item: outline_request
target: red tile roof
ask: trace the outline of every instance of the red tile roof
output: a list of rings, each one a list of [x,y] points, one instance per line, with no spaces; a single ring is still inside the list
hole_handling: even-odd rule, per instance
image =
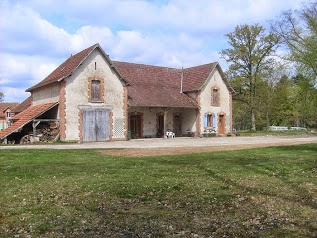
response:
[[[209,76],[216,67],[218,68],[230,91],[231,90],[230,86],[221,69],[218,63],[212,63],[184,69],[179,69],[140,64],[128,63],[125,62],[111,61],[108,55],[102,49],[99,44],[96,44],[72,56],[63,63],[41,82],[30,88],[26,91],[31,91],[37,88],[53,83],[58,82],[71,75],[91,53],[94,49],[98,48],[106,60],[122,82],[132,86],[128,88],[129,99],[130,97],[129,104],[132,106],[167,107],[199,107],[196,102],[184,93],[180,93],[181,89],[181,79],[183,76],[183,92],[195,91],[200,89],[205,83]]]
[[[189,68],[184,69],[183,72],[183,76],[184,80],[183,85],[183,89],[185,92],[188,91],[192,91],[199,90],[204,84],[209,76],[218,64],[217,62],[213,62],[215,63],[211,63],[197,66]]]
[[[14,117],[13,120],[17,120],[16,122],[4,130],[0,132],[0,139],[3,139],[9,135],[15,132],[19,129],[21,128],[35,118],[41,115],[59,103],[55,102],[52,102],[52,103],[41,104],[36,106],[31,106],[29,107],[25,110]]]
[[[225,83],[229,91],[234,92],[234,91],[224,73],[218,62],[213,62],[215,63],[211,63],[197,66],[185,69],[184,70],[184,91],[192,91],[199,90],[203,87],[206,82],[207,79],[212,72],[216,69],[217,69]]]
[[[192,99],[188,96],[186,94],[180,93],[180,88],[175,88],[163,86],[159,88],[155,85],[151,86],[152,85],[143,85],[142,88],[137,86],[133,86],[129,88],[129,106],[153,107],[172,107],[195,108],[199,108],[198,104]]]
[[[109,63],[111,67],[111,61],[107,54],[105,53],[98,43],[91,46],[72,56],[71,56],[59,66],[50,74],[43,80],[25,91],[30,92],[35,89],[54,83],[58,82],[70,76],[83,62],[97,47],[101,52],[102,54]],[[124,83],[128,83],[121,77],[116,70],[117,69],[114,69],[120,79],[124,81]]]
[[[185,94],[180,93],[181,77],[181,70],[172,68],[130,63],[124,62],[113,61],[113,64],[117,69],[121,75],[129,81],[132,85],[128,88],[129,102],[130,107],[131,106],[165,107],[184,107],[195,108],[199,105],[192,99]]]
[[[230,91],[230,87],[218,63],[216,62],[202,65],[185,69],[178,69],[172,68],[130,63],[116,61],[112,61],[113,64],[122,76],[128,80],[133,85],[128,89],[129,97],[130,97],[129,102],[130,106],[170,107],[198,107],[196,102],[184,93],[180,93],[181,89],[181,80],[183,76],[183,92],[195,91],[201,89],[210,75],[217,66]]]
[[[72,73],[86,58],[98,45],[99,44],[95,44],[70,57],[58,67],[42,81],[28,89],[26,91],[30,92],[34,89],[59,81],[71,75]]]
[[[31,96],[27,98],[21,103],[16,107],[15,107],[13,111],[16,115],[17,114],[23,111],[30,106],[31,106],[32,102],[32,98]]]
[[[0,102],[0,118],[6,117],[5,116],[5,110],[9,108],[11,109],[11,111],[20,104],[16,102],[11,103],[5,102]]]

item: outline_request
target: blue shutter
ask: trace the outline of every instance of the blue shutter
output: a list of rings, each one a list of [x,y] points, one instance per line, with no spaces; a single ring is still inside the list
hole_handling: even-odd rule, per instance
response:
[[[216,120],[216,114],[213,114],[212,116],[213,128],[216,128],[217,121]]]
[[[208,126],[208,115],[206,114],[204,114],[204,128],[207,128]]]

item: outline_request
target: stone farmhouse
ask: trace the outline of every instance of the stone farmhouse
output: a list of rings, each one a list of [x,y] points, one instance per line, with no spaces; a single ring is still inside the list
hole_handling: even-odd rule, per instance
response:
[[[81,142],[123,140],[141,138],[164,137],[168,131],[173,131],[176,136],[194,136],[225,135],[232,132],[232,97],[233,91],[220,66],[217,62],[181,69],[123,62],[112,61],[99,44],[95,44],[90,47],[76,54],[71,56],[43,80],[27,90],[31,95],[32,102],[30,107],[20,113],[12,120],[13,124],[8,128],[0,133],[0,140],[7,139],[15,133],[23,131],[23,128],[33,125],[33,130],[41,121],[54,120],[59,124],[59,136],[61,140]]]

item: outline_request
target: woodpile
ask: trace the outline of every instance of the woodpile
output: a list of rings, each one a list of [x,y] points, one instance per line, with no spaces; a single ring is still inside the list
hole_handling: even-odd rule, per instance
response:
[[[24,135],[20,140],[20,144],[30,144],[31,143],[30,136],[31,135]]]
[[[20,144],[28,144],[36,142],[53,142],[58,140],[59,138],[59,131],[58,124],[55,122],[47,122],[49,123],[44,123],[37,126],[35,136],[33,132],[33,131],[23,136],[20,140]]]

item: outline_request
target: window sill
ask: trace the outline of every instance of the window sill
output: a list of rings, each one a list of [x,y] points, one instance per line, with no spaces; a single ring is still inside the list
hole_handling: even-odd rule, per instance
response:
[[[215,128],[213,127],[205,127],[204,130],[209,131],[215,131]]]
[[[104,101],[92,101],[89,103],[104,103]]]

